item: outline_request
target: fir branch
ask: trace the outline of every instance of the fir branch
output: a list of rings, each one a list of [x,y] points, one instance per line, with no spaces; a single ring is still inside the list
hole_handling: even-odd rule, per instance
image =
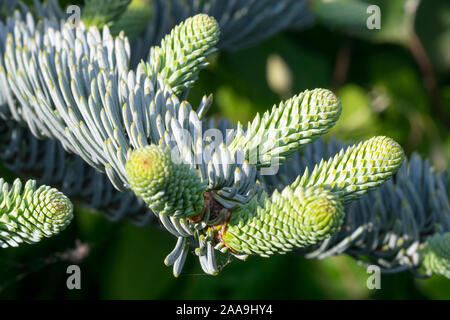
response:
[[[196,128],[195,122],[196,114],[188,103],[180,103],[161,77],[151,79],[145,76],[144,63],[140,64],[135,72],[128,70],[129,45],[123,35],[113,39],[106,26],[101,33],[93,26],[87,31],[82,24],[78,28],[68,24],[59,25],[57,21],[48,21],[35,30],[20,20],[14,22],[16,29],[20,31],[8,36],[5,55],[5,68],[3,77],[20,104],[18,111],[11,94],[8,103],[11,114],[15,114],[19,120],[25,121],[34,135],[40,138],[46,137],[60,140],[65,149],[78,154],[89,164],[99,170],[105,171],[116,188],[123,191],[128,188],[124,166],[131,149],[143,147],[149,143],[159,143],[162,136],[167,143],[171,143],[172,135],[165,134],[165,127],[177,126],[182,129]],[[183,150],[186,145],[178,139],[181,144],[178,149]],[[210,99],[205,98],[203,104],[210,104]],[[183,48],[184,43],[177,43],[176,47]],[[24,68],[31,71],[28,73],[20,72]],[[35,46],[29,47],[28,42],[33,42]]]
[[[331,144],[328,150],[302,153],[310,167],[321,159],[338,152],[334,158],[320,163],[310,174],[308,169],[291,186],[270,177],[261,178],[262,186],[256,180],[256,167],[247,162],[241,163],[236,155],[250,145],[252,151],[260,144],[266,156],[257,166],[267,165],[271,159],[282,161],[294,153],[294,168],[299,168],[303,162],[296,155],[296,151],[328,130],[335,122],[340,112],[339,102],[332,93],[322,90],[313,91],[317,96],[318,105],[331,108],[298,108],[299,96],[277,107],[261,119],[256,118],[245,133],[240,125],[233,145],[220,144],[216,150],[213,142],[201,140],[203,119],[212,100],[206,96],[196,113],[186,101],[182,103],[172,94],[171,83],[181,96],[186,94],[215,42],[215,27],[194,31],[208,40],[198,42],[203,51],[189,53],[189,41],[196,37],[181,30],[189,27],[189,23],[179,26],[180,34],[170,35],[147,65],[141,63],[134,72],[129,70],[131,50],[123,34],[113,38],[106,26],[101,34],[95,26],[87,30],[83,24],[76,28],[67,26],[52,17],[36,24],[28,11],[9,17],[6,24],[0,24],[0,39],[11,33],[6,43],[0,42],[0,51],[7,52],[0,59],[0,117],[26,123],[36,137],[60,139],[64,148],[79,155],[93,167],[105,171],[118,190],[128,190],[127,167],[136,168],[128,178],[144,198],[160,212],[155,212],[166,229],[178,237],[177,244],[164,263],[174,266],[175,276],[180,274],[191,242],[198,246],[195,250],[204,271],[209,274],[218,274],[215,251],[234,247],[233,255],[240,259],[251,253],[266,255],[299,247],[310,257],[323,258],[330,255],[346,252],[361,261],[375,262],[387,270],[416,269],[422,261],[427,272],[445,273],[439,266],[446,265],[436,243],[428,235],[449,231],[450,225],[447,180],[431,171],[427,163],[414,157],[395,174],[403,160],[403,152],[397,144],[388,138],[378,137],[341,151]],[[217,20],[224,30],[239,29],[228,38],[241,44],[259,40],[257,30],[266,23],[280,27],[268,18],[277,11],[267,5],[268,11],[260,12],[264,1],[221,2],[192,0],[185,3],[196,10],[217,10]],[[145,150],[154,148],[154,143],[176,151],[189,166],[176,168],[151,189],[151,181],[140,176],[149,167],[133,165],[132,149]],[[174,197],[151,199],[161,192],[168,194],[173,190],[165,184],[173,185],[176,174],[186,175],[186,190],[194,190],[192,204],[188,191]],[[292,222],[278,225],[284,232],[275,239],[269,234],[259,232],[282,216],[293,218]],[[284,129],[281,141],[266,141],[266,132],[279,127]],[[172,166],[163,153],[156,153],[153,165]],[[274,192],[271,197],[260,193],[261,186],[272,190],[274,186],[284,188],[283,193]],[[294,110],[313,111],[312,116],[301,119]],[[344,223],[338,231],[342,218],[341,202],[346,203]],[[213,150],[212,157],[204,161],[203,150]],[[261,19],[249,24],[249,17],[256,12]],[[297,220],[306,225],[291,233]],[[282,1],[278,8],[289,9],[289,1]],[[395,177],[368,194],[363,195],[391,177]],[[242,12],[227,19],[223,18],[230,12]],[[214,19],[205,17],[205,27]],[[270,29],[258,34],[267,37]],[[222,32],[222,39],[227,39],[227,32]],[[192,139],[185,139],[185,132]],[[348,203],[364,195],[362,199]],[[178,49],[179,44],[187,47]]]
[[[133,223],[140,226],[147,225],[154,219],[154,215],[150,213],[144,202],[131,191],[123,192],[118,192],[111,183],[106,175],[89,166],[79,156],[67,153],[58,141],[50,140],[40,140],[35,138],[30,131],[11,121],[0,121],[0,144],[4,150],[0,155],[0,159],[7,168],[13,171],[23,178],[34,178],[39,185],[45,184],[56,188],[72,199],[76,200],[88,207],[99,211],[111,221],[116,221],[127,218]]]

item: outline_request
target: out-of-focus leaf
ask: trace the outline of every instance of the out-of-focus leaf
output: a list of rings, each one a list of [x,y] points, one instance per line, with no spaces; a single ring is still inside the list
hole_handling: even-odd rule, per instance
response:
[[[379,6],[381,13],[381,28],[372,30],[366,29],[360,35],[372,41],[384,42],[408,45],[414,32],[414,21],[418,5],[421,0],[397,0],[393,1],[377,0],[371,0],[369,4]]]
[[[113,23],[111,27],[111,32],[114,34],[119,34],[123,30],[128,37],[128,38],[132,39],[139,35],[148,24],[152,17],[153,13],[153,9],[151,4],[151,0],[132,0],[128,6],[125,12],[120,16],[118,20]]]
[[[428,297],[432,299],[449,300],[450,298],[449,281],[445,277],[441,276],[435,276],[425,280],[421,279],[420,280],[416,279],[415,282],[419,290],[423,293]]]
[[[313,276],[317,283],[322,289],[325,294],[325,298],[330,299],[368,299],[370,290],[366,286],[367,278],[371,275],[366,273],[365,268],[361,268],[352,258],[343,255],[341,256],[336,256],[319,261],[315,261],[314,273]]]
[[[171,269],[166,267],[162,262],[167,254],[171,251],[175,240],[170,234],[156,227],[139,227],[126,223],[122,227],[115,235],[110,247],[103,258],[104,264],[103,273],[101,279],[101,298],[106,299],[158,299],[167,290],[172,283],[178,281],[173,277]]]
[[[221,86],[217,91],[215,97],[217,106],[219,107],[222,112],[224,117],[229,118],[232,122],[243,121],[245,122],[250,120],[253,115],[253,111],[256,107],[245,97],[241,96],[232,88],[228,86]]]
[[[342,112],[338,122],[332,130],[332,133],[337,135],[345,140],[358,140],[371,137],[377,134],[377,115],[371,107],[371,101],[368,93],[361,87],[355,84],[348,84],[339,89],[337,93],[342,103]]]
[[[428,54],[430,59],[434,65],[436,73],[448,72],[450,69],[450,2],[447,0],[434,0],[432,1],[422,1],[419,7],[416,20],[416,31],[424,46]]]
[[[316,283],[312,273],[316,265],[316,261],[309,260],[292,254],[288,255],[273,256],[269,259],[258,257],[249,257],[247,261],[234,261],[228,265],[216,277],[204,276],[198,263],[192,264],[193,259],[188,261],[190,271],[180,277],[182,284],[177,284],[177,289],[170,292],[163,298],[174,299],[322,299],[326,297]]]
[[[421,0],[397,0],[393,1],[379,0],[364,1],[360,0],[314,0],[313,7],[320,21],[326,25],[342,29],[354,35],[373,41],[408,45],[413,34],[414,28],[414,21],[418,4]],[[380,29],[368,29],[367,22],[373,12],[367,10],[370,5],[375,5],[380,8],[381,20]]]
[[[219,55],[218,59],[213,61],[209,67],[201,73],[199,78],[189,94],[189,100],[194,106],[199,103],[203,94],[214,93],[213,107],[209,112],[208,116],[218,114],[229,117],[234,121],[238,120],[243,121],[252,119],[256,112],[264,112],[280,101],[279,95],[272,91],[267,81],[266,71],[265,67],[270,56],[275,54],[280,56],[291,71],[293,76],[291,84],[292,95],[308,89],[328,86],[332,66],[332,62],[326,54],[322,55],[313,50],[293,41],[285,35],[278,35],[253,48],[236,52],[232,54],[224,52]]]
[[[293,75],[289,67],[282,57],[278,54],[273,54],[268,57],[266,68],[266,75],[268,84],[272,91],[276,93],[284,99],[288,99],[292,94],[292,89]]]
[[[317,20],[322,23],[332,28],[355,30],[361,30],[366,27],[367,15],[367,9],[368,5],[364,2],[352,0],[312,0],[311,4],[311,8],[314,12]]]
[[[1,177],[7,181],[7,182],[12,183],[13,181],[16,177],[12,172],[4,167],[0,161],[0,177]]]

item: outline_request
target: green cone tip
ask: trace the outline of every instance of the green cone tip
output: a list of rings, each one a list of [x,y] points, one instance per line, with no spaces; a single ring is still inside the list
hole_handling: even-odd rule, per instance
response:
[[[194,83],[198,78],[199,72],[209,64],[208,58],[212,53],[216,51],[215,47],[219,40],[220,30],[218,23],[214,18],[205,14],[199,14],[185,20],[173,28],[170,34],[166,35],[161,42],[160,46],[151,48],[149,57],[149,61],[146,65],[147,76],[152,78],[159,73],[172,88],[174,93],[178,95],[190,89]]]
[[[65,229],[70,223],[73,217],[73,205],[67,197],[56,189],[46,186],[42,186],[37,189],[35,180],[29,180],[25,186],[23,192],[21,192],[22,183],[17,178],[10,190],[7,183],[0,179],[1,194],[0,195],[0,247],[18,246],[21,242],[32,243],[38,242],[44,237],[50,237]]]
[[[152,144],[134,151],[129,158],[125,167],[129,183],[132,190],[148,204],[150,208],[158,213],[181,218],[190,217],[198,214],[202,211],[204,202],[203,193],[206,189],[206,183],[202,182],[197,172],[187,164],[181,163],[175,163],[172,158],[170,149]]]
[[[384,136],[378,136],[365,141],[341,151],[332,158],[326,161],[321,161],[310,173],[307,169],[302,177],[297,180],[293,185],[298,186],[309,187],[314,185],[327,187],[337,194],[344,203],[348,203],[352,201],[388,180],[402,166],[404,159],[404,153],[400,145],[392,139]]]

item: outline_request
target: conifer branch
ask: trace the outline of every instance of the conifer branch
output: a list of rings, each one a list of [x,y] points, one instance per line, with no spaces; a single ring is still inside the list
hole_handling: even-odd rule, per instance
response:
[[[20,155],[15,164],[20,168],[20,159],[36,156],[35,143],[28,144],[9,134],[17,130],[3,127],[5,122],[13,120],[27,126],[36,137],[59,140],[65,150],[76,154],[92,167],[104,172],[117,190],[126,191],[130,188],[147,203],[167,230],[178,238],[176,245],[164,262],[179,276],[192,244],[204,272],[214,275],[221,271],[216,259],[216,251],[226,252],[242,260],[251,254],[266,256],[296,249],[310,257],[322,258],[344,252],[363,262],[374,262],[389,270],[418,270],[421,266],[427,274],[436,273],[448,276],[447,236],[450,226],[448,181],[431,170],[428,164],[414,156],[402,166],[404,155],[400,146],[390,138],[376,137],[345,149],[339,143],[316,149],[317,143],[311,143],[329,130],[336,123],[341,111],[340,101],[332,92],[322,89],[303,92],[252,121],[245,131],[240,123],[228,136],[229,123],[211,125],[204,120],[213,97],[205,96],[196,111],[187,101],[182,101],[216,46],[233,49],[253,43],[291,24],[295,16],[306,16],[305,1],[280,1],[274,6],[265,1],[172,1],[173,6],[164,9],[160,17],[179,17],[188,12],[207,12],[187,19],[162,40],[161,46],[152,48],[147,63],[142,62],[134,69],[130,69],[130,57],[139,55],[123,33],[113,37],[108,26],[112,20],[120,21],[116,9],[107,14],[93,14],[90,21],[88,3],[86,20],[96,24],[88,28],[82,23],[77,27],[61,22],[58,10],[42,10],[53,6],[53,0],[31,12],[25,8],[9,16],[0,28],[0,144],[9,146],[2,158],[12,162],[16,151]],[[212,137],[203,139],[206,129],[215,127],[231,139],[217,145]],[[5,199],[4,228],[16,227],[14,211]],[[263,176],[260,171],[274,162],[283,163],[278,177]],[[24,238],[3,234],[9,246],[27,240],[24,231],[7,230],[20,233]],[[168,25],[163,18],[145,32],[148,36]],[[16,182],[10,192],[6,185],[4,194],[21,200]],[[60,228],[57,222],[55,229],[39,225],[45,236]],[[46,210],[33,202],[32,210]],[[180,162],[173,161],[172,154],[178,155]],[[56,167],[39,164],[49,170]],[[220,25],[222,41],[218,43]],[[301,158],[297,152],[304,148]],[[121,0],[115,4],[126,5]]]

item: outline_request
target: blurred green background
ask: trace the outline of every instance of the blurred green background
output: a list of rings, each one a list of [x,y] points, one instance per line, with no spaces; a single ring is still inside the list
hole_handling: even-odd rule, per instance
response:
[[[357,32],[343,21],[330,24],[322,14],[312,27],[301,31],[294,30],[276,35],[255,47],[237,52],[222,52],[215,55],[209,68],[203,71],[188,100],[195,106],[204,94],[213,93],[215,98],[212,114],[228,117],[234,121],[246,121],[283,99],[306,89],[321,87],[333,89],[342,100],[344,113],[331,133],[345,140],[357,140],[377,135],[387,135],[401,143],[407,153],[417,152],[430,160],[438,170],[447,169],[450,155],[450,4],[447,0],[420,1],[414,22],[414,11],[403,10],[410,0],[383,1],[370,1],[379,4],[382,10],[382,30],[370,32]],[[37,244],[1,250],[0,259],[0,298],[7,299],[23,298],[126,299],[425,299],[450,299],[450,281],[442,277],[434,277],[426,280],[416,279],[408,273],[381,276],[381,290],[370,290],[365,286],[369,275],[351,259],[345,256],[334,257],[322,261],[310,260],[295,255],[275,256],[269,259],[251,257],[245,262],[236,261],[226,266],[217,277],[204,275],[195,257],[189,256],[184,271],[177,280],[172,276],[171,269],[164,266],[163,260],[176,242],[172,236],[155,226],[140,228],[126,221],[110,222],[99,213],[76,205],[75,218],[69,228],[60,235]],[[67,255],[79,240],[89,248],[82,261],[75,261],[82,269],[82,290],[66,290],[67,266],[74,263]],[[0,168],[0,174],[11,181],[16,177],[12,173]],[[78,1],[65,1],[71,4]]]

